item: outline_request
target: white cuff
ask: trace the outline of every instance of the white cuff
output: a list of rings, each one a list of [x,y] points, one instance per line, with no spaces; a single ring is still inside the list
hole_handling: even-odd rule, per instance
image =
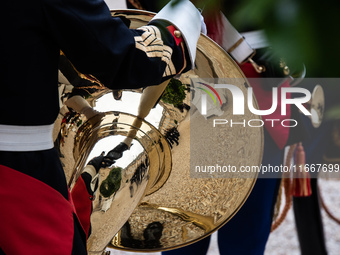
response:
[[[187,0],[182,0],[180,1],[176,0],[172,0],[158,13],[154,17],[151,21],[156,20],[163,20],[171,23],[180,31],[188,49],[191,63],[193,69],[196,55],[197,42],[199,38],[201,29],[201,16],[199,12],[195,6],[191,2]]]

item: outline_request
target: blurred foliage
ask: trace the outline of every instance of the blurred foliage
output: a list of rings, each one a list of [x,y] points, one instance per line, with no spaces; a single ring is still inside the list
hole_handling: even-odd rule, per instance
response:
[[[306,66],[306,77],[340,77],[340,73],[338,65],[340,58],[340,35],[338,29],[340,14],[340,1],[326,0],[322,1],[314,0],[236,0],[191,0],[200,10],[204,9],[203,16],[212,15],[221,10],[238,31],[243,32],[258,29],[264,29],[267,35],[270,44],[273,50],[278,56],[282,56],[291,69],[300,68],[302,63]],[[340,107],[334,107],[331,113],[325,113],[329,116],[335,117],[340,116]],[[332,93],[330,93],[333,97],[340,98],[340,83],[338,88],[332,86]],[[157,2],[162,6],[169,2],[166,0],[161,0]],[[337,104],[340,104],[340,100],[338,100]]]
[[[306,77],[333,77],[340,78],[339,66],[340,54],[340,34],[338,31],[340,16],[340,2],[332,0],[299,0],[228,0],[197,0],[193,3],[200,7],[205,6],[205,13],[212,13],[221,10],[238,31],[248,31],[256,29],[264,29],[273,50],[279,56],[283,56],[288,65],[293,70],[300,67],[302,63],[306,66]],[[326,98],[326,105],[330,106],[329,102],[334,102],[328,111],[327,107],[326,118],[340,118],[340,84],[337,86],[328,86],[324,83],[323,87],[328,94]]]
[[[204,13],[212,13],[221,10],[235,27],[240,31],[245,31],[251,29],[264,29],[273,48],[277,53],[285,57],[290,65],[295,65],[300,66],[302,61],[307,67],[309,77],[338,77],[339,73],[337,65],[340,58],[340,35],[338,32],[338,28],[340,12],[340,1],[328,0],[321,1],[315,0],[252,0],[190,0],[200,9],[204,9]],[[169,0],[160,0],[156,2],[160,8],[166,4]]]
[[[302,62],[306,65],[309,77],[337,77],[339,72],[337,65],[337,61],[340,56],[340,52],[339,48],[340,42],[340,36],[337,32],[337,22],[340,11],[340,2],[325,0],[327,1],[305,0],[300,1],[288,0],[241,0],[230,17],[231,22],[240,30],[250,26],[259,29],[265,29],[267,35],[270,43],[275,51],[286,58],[291,66]],[[224,4],[224,8],[229,7]]]
[[[245,31],[249,28],[254,29],[264,29],[268,38],[270,45],[277,54],[284,57],[290,67],[293,69],[303,63],[306,67],[306,77],[321,77],[319,78],[334,77],[339,78],[340,74],[338,64],[340,57],[340,35],[337,31],[338,29],[340,10],[340,2],[327,0],[322,1],[310,0],[309,1],[303,0],[299,1],[289,0],[242,0],[237,2],[233,9],[227,11],[228,7],[228,0],[223,3],[223,9],[231,23],[240,31]],[[325,101],[326,105],[325,119],[340,119],[340,85],[331,85],[323,84],[326,95]]]

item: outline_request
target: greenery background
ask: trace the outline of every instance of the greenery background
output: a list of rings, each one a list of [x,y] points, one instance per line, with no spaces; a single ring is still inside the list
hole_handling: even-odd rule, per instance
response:
[[[244,31],[256,29],[264,29],[272,48],[279,56],[283,56],[290,67],[305,65],[307,70],[306,77],[340,78],[339,66],[340,56],[340,2],[332,0],[325,0],[321,1],[313,0],[236,0],[193,0],[194,4],[199,8],[204,9],[203,14],[212,14],[217,11],[222,10],[231,23],[240,31]],[[326,101],[331,102],[327,108],[326,116],[333,118],[340,118],[340,85],[334,84],[326,86],[326,94],[333,97]],[[168,2],[167,0],[162,0],[158,2],[160,8]]]

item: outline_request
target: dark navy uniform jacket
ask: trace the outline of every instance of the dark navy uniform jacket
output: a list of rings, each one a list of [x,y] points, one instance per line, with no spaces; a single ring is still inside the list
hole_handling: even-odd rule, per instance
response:
[[[174,38],[167,28],[166,22],[154,22],[150,25],[137,30],[129,30],[120,18],[112,18],[109,9],[102,0],[18,0],[3,2],[0,11],[0,50],[1,54],[0,69],[0,125],[19,125],[24,126],[53,125],[59,111],[58,82],[58,63],[59,65],[60,49],[80,72],[93,75],[106,86],[113,89],[124,88],[136,88],[158,84],[185,69],[186,60],[184,47],[178,38]],[[0,254],[25,254],[16,252],[17,248],[31,254],[45,254],[47,250],[52,254],[87,254],[85,235],[79,222],[70,208],[69,195],[64,173],[56,150],[47,150],[22,152],[0,151],[0,174],[1,178],[0,193],[8,199],[0,213],[2,219],[11,219],[15,216],[15,220],[4,220],[8,224],[2,224],[0,231]],[[60,209],[54,208],[57,200],[61,203]],[[19,199],[12,201],[12,195]],[[20,218],[25,220],[17,220],[16,215]],[[62,219],[59,223],[54,219]]]
[[[154,22],[161,32],[164,45],[158,40],[150,40],[143,30],[129,30],[120,18],[112,18],[109,10],[103,0],[19,0],[15,1],[6,1],[2,3],[0,19],[1,36],[0,45],[1,54],[0,73],[1,80],[0,109],[0,124],[17,125],[44,125],[53,123],[59,111],[57,90],[58,68],[58,60],[61,49],[69,59],[80,72],[93,75],[109,88],[135,88],[158,84],[164,79],[163,75],[166,67],[170,65],[165,60],[170,57],[177,72],[182,69],[185,61],[182,47],[176,43],[173,37],[166,28],[169,24]],[[166,73],[167,79],[175,73]],[[158,56],[163,50],[164,56]],[[171,56],[168,51],[173,51]]]

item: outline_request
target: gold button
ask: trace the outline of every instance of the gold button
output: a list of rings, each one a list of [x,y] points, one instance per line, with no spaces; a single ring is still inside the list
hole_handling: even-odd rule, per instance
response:
[[[175,29],[174,34],[176,38],[180,38],[181,36],[181,32],[178,30],[176,30]]]
[[[283,69],[284,76],[285,74],[286,76],[289,75],[290,71],[289,67],[287,66],[286,65]]]

